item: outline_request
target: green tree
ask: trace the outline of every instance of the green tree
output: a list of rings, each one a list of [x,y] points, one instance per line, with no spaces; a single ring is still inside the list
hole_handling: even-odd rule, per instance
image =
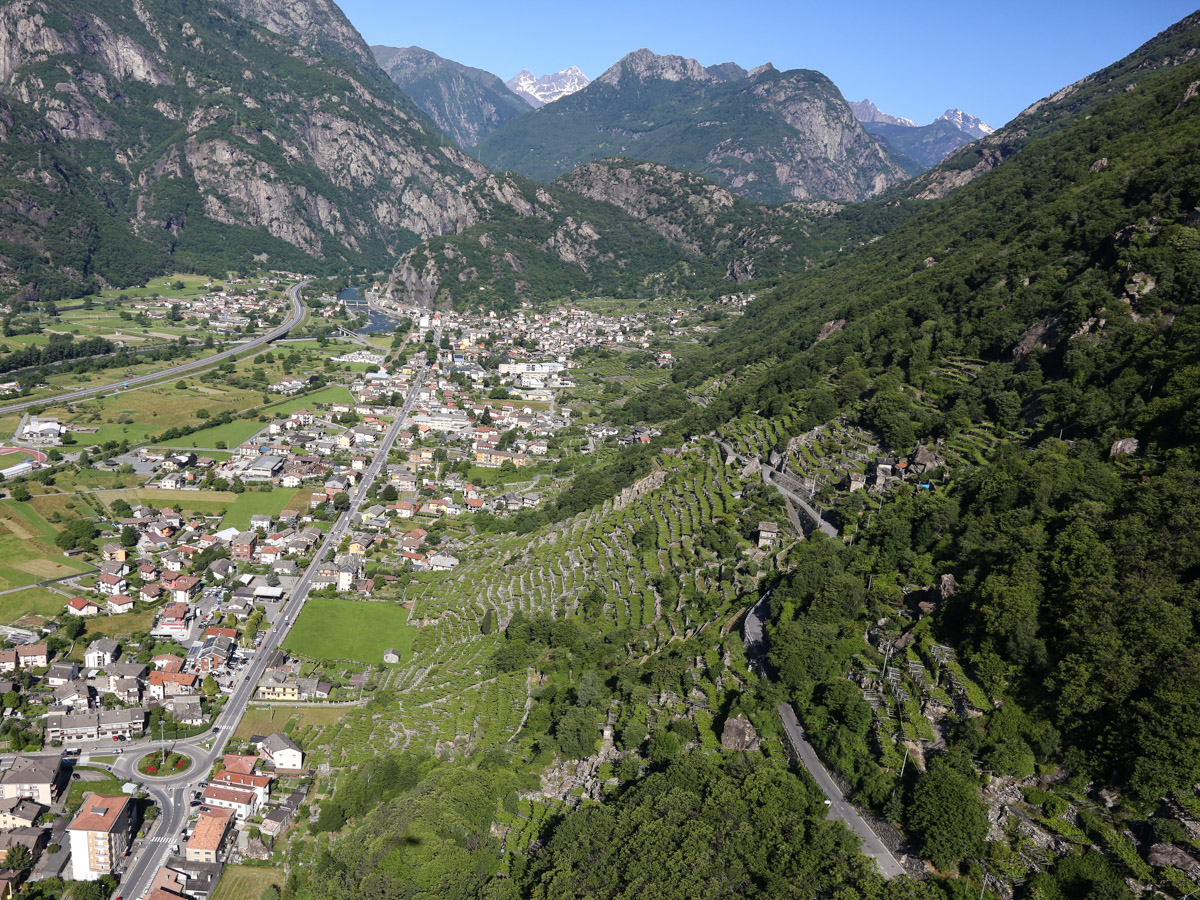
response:
[[[937,757],[930,764],[927,772],[916,785],[907,814],[908,825],[918,837],[922,854],[942,870],[949,869],[962,859],[980,855],[984,850],[989,826],[985,806],[979,796],[978,788],[971,778],[954,768],[945,757]]]
[[[201,686],[201,695],[207,698],[211,699],[219,694],[219,685],[213,676],[209,673],[204,679]]]
[[[131,548],[137,545],[139,538],[137,530],[132,526],[125,526],[121,529],[120,536],[120,541],[123,546],[127,548]]]
[[[5,867],[13,870],[22,871],[31,868],[33,861],[31,851],[25,845],[18,843],[14,843],[9,848],[5,856]]]
[[[337,512],[342,512],[349,508],[351,500],[346,492],[336,492],[332,500],[334,508]]]

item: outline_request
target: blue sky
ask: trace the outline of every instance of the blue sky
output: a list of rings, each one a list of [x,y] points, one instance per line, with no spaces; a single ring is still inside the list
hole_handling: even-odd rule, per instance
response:
[[[339,0],[341,7],[370,44],[417,45],[463,63],[486,69],[506,79],[525,67],[539,75],[577,64],[592,79],[623,55],[638,48],[693,57],[705,65],[732,60],[748,68],[770,60],[779,69],[812,68],[827,74],[851,101],[869,97],[886,111],[926,123],[955,105],[998,127],[1012,118],[1028,104],[1116,60],[1196,9],[1195,3],[1172,0],[1054,0],[980,3],[969,0],[919,3],[786,0],[661,2],[653,0],[608,0],[598,3],[484,3],[470,0],[448,3],[397,3],[386,0]]]

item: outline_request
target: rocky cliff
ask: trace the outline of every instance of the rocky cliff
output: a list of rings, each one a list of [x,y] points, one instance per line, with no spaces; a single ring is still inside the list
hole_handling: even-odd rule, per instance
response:
[[[478,144],[477,153],[493,170],[509,169],[546,181],[590,160],[617,155],[650,160],[701,174],[748,198],[764,202],[864,199],[878,195],[907,175],[863,129],[834,85],[820,73],[804,70],[780,72],[768,64],[748,72],[732,62],[706,68],[694,60],[639,50],[626,56],[586,88],[532,114],[506,123]]]
[[[496,76],[484,70],[466,66],[418,47],[398,48],[372,45],[371,50],[382,69],[435,123],[461,146],[469,148],[505,121],[529,111],[529,106],[518,97]]]
[[[453,231],[470,223],[474,213],[460,191],[484,170],[454,147],[390,83],[379,89],[342,58],[331,62],[265,26],[244,19],[230,7],[183,0],[17,0],[0,8],[0,96],[37,131],[53,136],[30,169],[23,147],[0,147],[0,165],[21,171],[5,190],[0,229],[25,250],[8,252],[10,280],[58,269],[43,239],[73,207],[59,204],[45,186],[68,176],[70,193],[101,198],[106,219],[79,223],[107,240],[134,241],[146,255],[188,266],[248,266],[255,261],[303,266],[305,257],[334,264],[383,265],[425,236]],[[302,35],[322,27],[320,18],[298,12],[337,9],[316,1],[291,5],[291,23]],[[71,268],[68,278],[107,277],[94,256]],[[55,157],[70,164],[55,170]]]

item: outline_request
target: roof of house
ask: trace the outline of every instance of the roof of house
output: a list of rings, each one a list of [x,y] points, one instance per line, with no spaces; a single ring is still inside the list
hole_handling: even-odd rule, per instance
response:
[[[256,756],[230,753],[223,756],[223,762],[225,770],[236,774],[251,774],[253,771],[258,759]]]
[[[90,793],[85,798],[79,812],[69,826],[70,831],[111,832],[120,820],[132,798],[124,795],[106,795]]]
[[[31,784],[38,783],[47,784],[52,783],[56,780],[61,764],[61,756],[48,758],[28,756],[17,756],[12,765],[0,778],[0,783],[9,784]]]
[[[214,851],[218,850],[230,826],[230,820],[234,811],[227,809],[206,809],[200,816],[191,835],[187,841],[188,850]]]
[[[88,650],[102,652],[111,654],[116,652],[119,648],[119,644],[115,639],[104,637],[96,640],[89,645]]]
[[[302,752],[297,744],[284,734],[276,732],[266,736],[262,742],[263,749],[270,755],[277,753],[284,750],[293,750],[297,752]]]

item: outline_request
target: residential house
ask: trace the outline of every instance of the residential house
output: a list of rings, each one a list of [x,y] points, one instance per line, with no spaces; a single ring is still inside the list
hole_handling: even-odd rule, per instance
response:
[[[51,665],[45,676],[46,683],[52,687],[59,687],[73,680],[79,676],[79,666],[74,662],[60,662]]]
[[[135,604],[133,598],[126,594],[115,594],[108,598],[106,605],[108,612],[115,615],[119,615],[133,611]]]
[[[128,738],[141,735],[145,728],[146,710],[140,706],[127,709],[91,710],[51,714],[47,717],[46,736],[47,741],[57,740],[66,743],[124,737]]]
[[[161,609],[158,622],[154,630],[156,634],[178,638],[182,638],[188,633],[190,620],[192,616],[190,606],[183,602],[174,602],[168,604]]]
[[[89,617],[98,615],[101,611],[101,607],[92,600],[79,597],[71,597],[65,605],[65,610],[68,615],[80,617]],[[123,584],[123,579],[113,576],[100,576],[101,580],[105,578],[113,579]],[[103,594],[109,592],[102,589]],[[98,581],[98,587],[102,582]],[[118,593],[114,591],[110,593]]]
[[[115,661],[120,653],[120,645],[116,640],[105,637],[91,643],[85,653],[85,665],[89,668],[102,669]]]
[[[252,561],[258,542],[259,534],[255,531],[240,532],[231,542],[230,549],[233,560],[246,561]]]
[[[193,673],[155,671],[150,674],[148,682],[149,693],[151,697],[160,701],[172,696],[196,694],[198,690],[200,681],[199,675]]]
[[[55,756],[42,757],[28,756],[17,756],[9,769],[0,776],[0,798],[7,800],[26,798],[47,807],[53,806],[66,784],[62,753]]]
[[[274,733],[265,737],[259,744],[260,753],[268,760],[273,763],[277,770],[296,771],[301,771],[303,767],[304,755],[302,750],[288,737],[280,733]]]
[[[47,643],[20,645],[13,649],[0,649],[0,672],[11,672],[19,668],[29,670],[47,666],[49,662]]]
[[[185,858],[191,862],[203,862],[214,863],[223,861],[229,838],[233,831],[235,816],[231,809],[209,809],[202,811],[191,834],[186,841]]]
[[[175,603],[179,603],[188,604],[198,594],[202,585],[202,580],[195,576],[183,576],[175,580],[172,590],[172,597]]]
[[[114,561],[123,562],[127,559],[127,550],[122,544],[110,541],[104,544],[102,550],[102,557],[105,562],[110,562]]]
[[[142,602],[151,603],[157,602],[162,596],[164,592],[164,587],[161,583],[155,582],[149,584],[143,585],[139,592],[139,598]]]
[[[257,797],[253,791],[219,786],[215,784],[211,784],[203,790],[202,801],[203,806],[221,808],[231,810],[238,819],[244,820],[254,815],[258,807]]]
[[[73,879],[77,881],[97,881],[103,876],[115,873],[120,860],[129,846],[134,819],[132,798],[124,795],[106,795],[88,792],[78,813],[68,828],[70,843]]]
[[[22,797],[0,798],[0,830],[6,830],[32,827],[36,826],[41,815],[46,812],[49,808],[34,800]]]
[[[223,770],[211,777],[211,783],[220,786],[255,792],[257,803],[260,807],[265,804],[269,797],[272,780],[272,776],[249,774]]]

